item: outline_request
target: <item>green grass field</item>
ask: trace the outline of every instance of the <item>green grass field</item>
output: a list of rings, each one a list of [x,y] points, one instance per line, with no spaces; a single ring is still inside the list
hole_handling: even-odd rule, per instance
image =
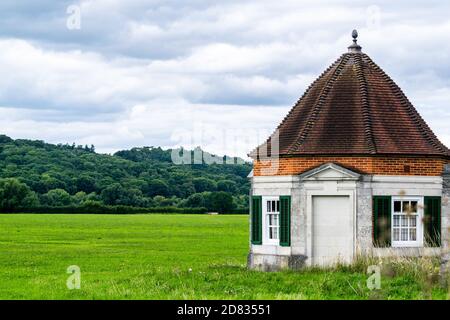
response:
[[[0,299],[368,299],[372,298],[395,299],[446,299],[447,292],[431,281],[426,281],[410,270],[382,277],[382,289],[372,293],[366,286],[367,275],[361,267],[341,267],[334,270],[324,270],[310,269],[299,272],[290,271],[271,273],[246,270],[246,258],[248,251],[248,216],[162,215],[39,215],[16,214],[12,215],[0,215]],[[66,270],[71,264],[81,267],[81,290],[70,290],[65,286],[68,275]]]

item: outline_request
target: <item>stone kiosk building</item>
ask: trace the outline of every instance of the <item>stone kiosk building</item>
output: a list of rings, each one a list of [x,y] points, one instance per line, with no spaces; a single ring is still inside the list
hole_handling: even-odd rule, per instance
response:
[[[255,162],[251,175],[250,235],[251,241],[248,263],[250,268],[273,270],[284,268],[298,268],[304,265],[328,265],[340,262],[351,263],[359,255],[438,255],[449,248],[450,205],[448,199],[450,195],[450,150],[441,143],[394,81],[362,51],[356,40],[358,34],[353,31],[353,43],[347,52],[340,57],[314,81],[267,141],[249,154]]]

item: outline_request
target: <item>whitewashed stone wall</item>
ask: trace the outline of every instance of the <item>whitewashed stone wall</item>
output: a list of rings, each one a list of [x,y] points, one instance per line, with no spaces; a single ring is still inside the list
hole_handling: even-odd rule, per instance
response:
[[[299,188],[298,177],[294,176],[259,176],[257,177],[251,177],[252,186],[251,194],[255,196],[273,196],[290,195],[292,204],[291,211],[291,247],[283,247],[275,245],[254,245],[250,244],[250,252],[248,256],[248,267],[264,271],[274,271],[291,268],[296,268],[298,261],[292,251],[295,246],[294,240],[292,236],[296,218],[296,212],[294,208],[299,201],[297,197]]]
[[[279,176],[251,177],[252,185],[250,195],[271,196],[291,195],[291,247],[283,247],[275,245],[250,245],[250,252],[248,258],[248,264],[250,268],[268,271],[273,271],[286,268],[297,269],[311,264],[311,208],[308,208],[308,202],[312,195],[330,192],[329,194],[347,192],[354,195],[355,233],[355,255],[372,255],[381,257],[396,255],[408,256],[425,255],[438,255],[443,252],[438,248],[374,248],[372,242],[372,200],[374,195],[433,196],[442,196],[443,201],[442,218],[442,248],[446,253],[446,259],[450,262],[450,167],[443,178],[438,177],[360,176],[344,170],[339,173],[343,174],[341,181],[331,171],[323,172],[319,168],[300,176]],[[328,169],[340,170],[340,168],[333,165]]]

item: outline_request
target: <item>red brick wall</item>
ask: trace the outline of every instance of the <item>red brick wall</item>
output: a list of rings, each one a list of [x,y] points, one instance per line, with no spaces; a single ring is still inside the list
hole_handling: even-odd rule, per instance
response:
[[[430,176],[438,176],[442,175],[444,165],[450,161],[438,158],[399,157],[345,157],[320,156],[316,157],[297,157],[281,158],[275,162],[275,169],[277,164],[279,168],[275,171],[265,171],[264,169],[271,165],[264,160],[254,162],[254,176],[271,175],[294,175],[302,173],[326,163],[332,162],[365,174],[392,175]]]

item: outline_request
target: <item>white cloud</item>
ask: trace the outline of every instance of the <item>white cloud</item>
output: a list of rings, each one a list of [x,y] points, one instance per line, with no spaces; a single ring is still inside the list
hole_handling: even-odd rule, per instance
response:
[[[87,123],[83,121],[60,122],[31,120],[26,111],[17,111],[11,112],[5,108],[0,108],[0,126],[8,129],[7,133],[12,136],[33,139],[43,139],[50,142],[59,143],[91,144],[95,140],[98,151],[111,153],[125,147],[156,145],[166,147],[175,147],[181,145],[187,147],[204,146],[208,150],[219,154],[224,153],[245,157],[248,152],[270,134],[280,118],[287,112],[288,108],[278,107],[256,106],[207,105],[201,104],[197,105],[181,100],[164,100],[135,106],[121,116],[111,121],[95,121]],[[266,117],[267,113],[273,117]],[[13,128],[9,123],[14,123]]]
[[[96,53],[76,51],[61,52],[45,50],[22,40],[0,40],[0,64],[3,72],[9,76],[0,78],[0,100],[5,101],[25,101],[30,104],[24,107],[35,108],[65,109],[70,112],[72,108],[80,109],[80,117],[87,119],[92,116],[88,113],[107,112],[119,112],[127,109],[133,102],[162,97],[175,97],[179,95],[195,96],[196,92],[201,92],[203,87],[201,82],[193,78],[181,77],[176,74],[165,74],[151,73],[142,62],[108,60]],[[35,101],[39,102],[36,107]]]
[[[450,90],[450,42],[446,40],[450,31],[450,23],[446,15],[450,5],[440,1],[423,2],[362,1],[357,4],[352,1],[273,1],[267,0],[227,1],[119,0],[85,0],[81,2],[82,28],[79,32],[65,29],[65,6],[73,2],[48,2],[39,6],[21,6],[19,11],[5,1],[0,6],[0,65],[3,75],[0,79],[0,123],[3,133],[16,137],[43,139],[53,142],[95,144],[100,152],[110,152],[123,148],[142,145],[175,146],[178,133],[204,132],[201,143],[213,152],[230,153],[226,143],[215,142],[214,137],[227,135],[228,128],[242,136],[234,151],[241,157],[255,146],[243,141],[250,130],[272,131],[309,84],[346,49],[350,42],[350,31],[356,26],[360,32],[360,45],[401,86],[440,138],[450,146],[449,112]],[[375,4],[379,10],[379,21],[372,21],[368,8]],[[47,13],[34,14],[40,8]]]

